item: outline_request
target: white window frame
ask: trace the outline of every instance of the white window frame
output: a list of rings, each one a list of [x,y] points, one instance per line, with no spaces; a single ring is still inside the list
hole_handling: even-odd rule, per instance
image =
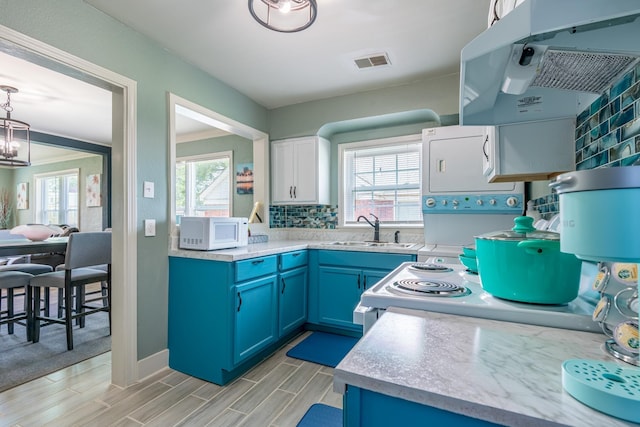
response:
[[[229,150],[230,151],[223,151],[212,153],[208,153],[188,156],[176,157],[176,165],[178,162],[201,161],[206,161],[227,158],[229,159],[229,175],[230,173],[229,182],[229,217],[233,216],[234,204],[234,195],[233,191],[235,171],[234,172],[233,151]],[[173,176],[178,176],[175,172]],[[175,203],[176,209],[177,211],[177,203]],[[184,202],[188,204],[188,201]]]
[[[338,151],[338,198],[338,214],[339,222],[338,227],[343,228],[366,228],[371,226],[365,223],[361,224],[351,222],[347,223],[345,213],[345,175],[344,153],[348,150],[374,148],[387,146],[400,145],[411,143],[422,143],[422,134],[412,134],[403,136],[338,144]],[[423,223],[421,217],[420,222],[402,223],[395,222],[391,223],[380,222],[380,228],[423,229]],[[420,194],[422,194],[422,185],[423,181],[422,176],[422,150],[420,150],[419,166],[420,178],[419,176]],[[422,196],[419,197],[421,202]]]
[[[77,224],[68,224],[79,228],[81,219],[81,199],[80,195],[82,188],[80,177],[80,168],[76,168],[72,169],[62,170],[38,174],[34,174],[33,178],[35,186],[35,203],[36,207],[34,213],[34,223],[44,223],[42,215],[43,209],[43,191],[41,179],[52,177],[71,175],[75,174],[78,184]],[[70,209],[65,209],[63,210],[67,211]]]

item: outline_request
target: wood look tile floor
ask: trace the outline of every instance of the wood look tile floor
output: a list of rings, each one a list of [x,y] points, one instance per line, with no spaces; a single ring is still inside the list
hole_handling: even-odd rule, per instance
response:
[[[287,357],[285,353],[310,333],[305,332],[280,349],[276,353],[230,384],[222,387],[167,368],[125,389],[110,384],[111,368],[111,352],[104,354],[6,391],[0,394],[0,426],[32,427],[37,426],[238,426],[282,427],[295,426],[312,404],[322,403],[342,409],[342,396],[334,392],[332,387],[333,369],[315,364]]]

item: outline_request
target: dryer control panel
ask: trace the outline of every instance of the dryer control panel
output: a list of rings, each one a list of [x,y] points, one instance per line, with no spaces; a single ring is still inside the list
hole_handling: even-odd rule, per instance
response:
[[[490,213],[499,214],[511,214],[518,215],[522,213],[524,205],[521,194],[466,194],[444,195],[423,195],[422,206],[422,213],[427,214],[450,213],[467,213],[472,214]]]

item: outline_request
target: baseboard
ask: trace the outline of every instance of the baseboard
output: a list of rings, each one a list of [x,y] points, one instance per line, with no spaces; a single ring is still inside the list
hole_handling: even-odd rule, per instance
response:
[[[168,361],[169,353],[168,348],[138,361],[138,379],[141,380],[163,369],[168,367]]]

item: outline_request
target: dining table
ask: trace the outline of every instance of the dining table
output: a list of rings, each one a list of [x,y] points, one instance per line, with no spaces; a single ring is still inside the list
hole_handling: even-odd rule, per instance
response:
[[[26,238],[22,239],[14,238],[4,240],[0,240],[0,257],[9,256],[48,253],[60,253],[65,252],[68,240],[68,237],[52,237],[41,241],[32,241]]]

